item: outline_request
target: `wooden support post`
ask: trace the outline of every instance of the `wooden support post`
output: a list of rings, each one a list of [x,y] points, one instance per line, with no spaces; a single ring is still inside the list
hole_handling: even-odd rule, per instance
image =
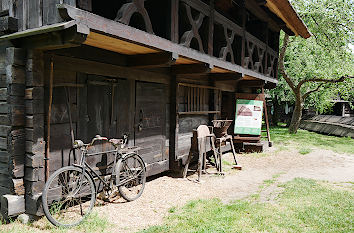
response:
[[[54,68],[53,57],[51,57],[50,62],[50,71],[49,90],[48,110],[47,117],[47,141],[46,145],[45,162],[45,181],[47,181],[49,177],[49,171],[50,147],[50,129],[51,113],[53,94],[53,86]]]
[[[214,0],[210,0],[210,4],[209,2],[210,8],[209,25],[208,45],[208,54],[211,56],[213,56],[213,46],[214,28],[214,22],[215,18],[214,11],[215,11],[214,4]]]
[[[129,100],[129,134],[133,140],[130,140],[129,146],[134,146],[135,144],[135,124],[138,122],[135,122],[135,117],[136,97],[136,81],[131,79],[129,81],[128,79],[129,90],[130,88],[129,95],[130,93]]]
[[[171,79],[170,88],[170,130],[169,151],[169,160],[170,170],[174,170],[178,169],[179,164],[176,163],[178,156],[178,144],[179,122],[179,117],[178,112],[179,106],[178,101],[179,103],[179,85],[177,85],[176,75],[172,75]]]
[[[244,0],[242,6],[242,33],[243,31],[242,39],[241,56],[241,66],[243,67],[245,63],[245,45],[246,41],[245,39],[246,25],[246,21],[247,17],[246,15],[245,0]]]
[[[112,82],[111,87],[111,112],[110,121],[110,125],[113,125],[114,123],[114,108],[115,104],[114,100],[115,94],[115,86]]]
[[[179,43],[179,29],[178,31],[179,25],[179,0],[172,0],[171,3],[171,41],[175,43]]]
[[[69,121],[70,127],[70,132],[72,144],[72,148],[74,145],[75,138],[74,133],[72,120],[71,107],[71,103],[70,92],[68,91],[68,87],[64,87],[66,96],[66,101],[68,112]],[[73,150],[73,154],[75,163],[76,163],[76,155],[75,150]]]
[[[265,34],[266,42],[265,40],[266,44],[266,48],[264,54],[265,58],[264,56],[265,61],[263,69],[263,74],[267,74],[268,68],[268,54],[267,54],[269,47],[269,33],[268,24],[266,24],[265,30],[266,30]]]
[[[68,115],[70,127],[70,131],[72,143],[72,145],[74,144],[74,140],[75,140],[73,128],[71,112],[71,106],[70,108],[71,103],[70,92],[68,91],[68,87],[64,87],[66,96],[66,103],[68,111]]]
[[[264,105],[265,120],[267,133],[267,137],[269,145],[270,148],[272,145],[272,144],[270,136],[269,124],[268,115],[266,104],[266,100],[264,92],[264,87],[262,87],[262,93],[264,97],[263,105]]]

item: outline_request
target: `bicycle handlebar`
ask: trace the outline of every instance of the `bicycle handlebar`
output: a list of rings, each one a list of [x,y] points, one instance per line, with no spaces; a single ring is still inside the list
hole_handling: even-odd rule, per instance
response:
[[[82,143],[84,142],[80,140],[75,140],[73,146],[73,148],[79,148],[83,147],[88,148],[86,147],[91,146],[93,145],[95,141],[99,141],[101,140],[110,142],[114,147],[117,147],[119,144],[121,148],[124,148],[128,141],[128,135],[126,134],[124,134],[122,139],[110,139],[109,141],[107,137],[103,137],[99,135],[97,135],[93,138],[89,144]]]
[[[90,144],[91,145],[93,145],[95,141],[102,140],[108,141],[108,138],[107,137],[103,137],[99,135],[96,135],[92,140]]]

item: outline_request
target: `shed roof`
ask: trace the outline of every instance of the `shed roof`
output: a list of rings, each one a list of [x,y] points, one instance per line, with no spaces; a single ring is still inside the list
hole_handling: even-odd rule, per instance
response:
[[[266,6],[267,7],[280,18],[284,21],[289,29],[295,33],[295,35],[299,35],[304,38],[306,39],[310,37],[311,35],[307,27],[288,0],[265,0],[267,1]]]

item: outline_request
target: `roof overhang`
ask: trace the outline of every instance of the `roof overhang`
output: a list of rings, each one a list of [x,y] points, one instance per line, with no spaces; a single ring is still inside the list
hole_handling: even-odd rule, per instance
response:
[[[76,24],[75,20],[71,20],[71,21],[54,24],[26,30],[10,34],[6,35],[0,37],[0,40],[12,40],[21,38],[26,37],[34,36],[40,34],[47,33],[64,30],[72,27],[76,25]]]
[[[284,21],[289,29],[295,33],[295,35],[299,35],[304,38],[306,39],[310,37],[311,35],[307,27],[295,10],[288,0],[267,0],[266,7],[267,7],[280,18]]]

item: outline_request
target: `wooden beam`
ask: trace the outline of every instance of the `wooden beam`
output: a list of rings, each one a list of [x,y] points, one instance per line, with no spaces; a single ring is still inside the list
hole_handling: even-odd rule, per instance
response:
[[[252,136],[247,137],[239,136],[234,136],[234,142],[238,142],[251,141],[258,141],[262,138],[260,136],[256,137],[258,136],[250,137]]]
[[[227,81],[234,80],[234,81],[238,80],[242,78],[242,74],[238,73],[210,73],[212,74],[208,74],[209,78],[213,80],[214,81]]]
[[[16,195],[12,195],[6,194],[8,195],[3,195],[0,197],[1,207],[1,212],[6,216],[2,216],[6,218],[13,216],[17,216],[20,214],[25,212],[26,211],[25,206],[25,199],[24,195],[19,195],[21,196]]]
[[[179,25],[178,27],[179,23],[179,0],[171,0],[171,41],[175,43],[179,43],[179,29],[178,31]]]
[[[4,34],[16,32],[18,29],[18,20],[16,18],[8,16],[4,16],[0,17],[0,35],[4,35]]]
[[[285,22],[275,14],[267,8],[263,8],[264,11],[268,14],[271,19],[275,21],[284,32],[291,36],[295,35],[295,34],[292,30],[288,28]]]
[[[214,29],[215,13],[214,0],[209,0],[210,6],[210,14],[209,25],[208,46],[208,54],[211,56],[213,56],[213,47]]]
[[[185,83],[178,83],[178,86],[192,87],[197,88],[211,89],[220,90],[220,88],[212,86],[208,86],[195,84]]]
[[[238,86],[249,87],[257,87],[262,88],[265,84],[266,83],[262,80],[241,80],[238,82]]]
[[[267,2],[266,6],[273,12],[281,18],[294,33],[294,34],[299,35],[306,39],[310,37],[311,35],[306,26],[296,12],[288,0],[267,0]]]
[[[150,54],[145,54],[133,55],[127,56],[127,67],[145,68],[158,67],[169,66],[174,65],[177,59],[178,59],[178,55],[175,53],[154,53]]]
[[[123,40],[112,37],[107,36],[99,33],[94,32],[90,32],[87,37],[87,38],[84,42],[84,44],[91,46],[96,47],[103,49],[112,51],[123,54],[132,55],[140,54],[159,53],[160,51],[156,49],[150,48],[147,46],[143,46],[136,43],[132,43],[128,41]]]
[[[268,23],[271,29],[278,32],[280,31],[280,28],[278,24],[272,19],[269,16],[258,4],[255,0],[246,0],[245,3],[246,8],[253,14],[259,18],[261,20]]]
[[[50,61],[50,73],[49,88],[49,92],[47,118],[47,137],[46,144],[45,163],[45,181],[47,181],[49,177],[50,165],[49,161],[50,157],[50,135],[51,115],[52,106],[53,94],[53,83],[54,69],[54,65],[53,58],[51,58]]]
[[[170,80],[170,115],[170,125],[169,129],[170,133],[169,142],[169,167],[171,170],[175,170],[179,169],[179,165],[176,161],[178,157],[178,146],[179,124],[179,117],[178,113],[179,103],[178,98],[179,100],[179,87],[177,84],[176,76],[174,75],[173,74]]]
[[[55,54],[58,55],[77,58],[87,60],[99,62],[109,64],[121,66],[127,66],[127,56],[121,54],[106,50],[90,46],[85,45],[81,45],[83,46],[56,50],[55,49]]]
[[[203,115],[214,114],[218,114],[222,112],[219,111],[192,111],[188,112],[178,112],[179,115]]]
[[[154,73],[137,69],[120,66],[113,65],[94,61],[90,61],[82,59],[75,58],[55,55],[54,57],[54,61],[56,65],[57,69],[63,69],[68,71],[72,71],[93,74],[111,77],[115,78],[119,77],[123,77],[129,79],[144,81],[149,81],[168,84],[169,77],[171,76],[159,73]]]
[[[258,5],[262,6],[266,5],[267,1],[265,0],[255,0]]]
[[[183,74],[201,74],[210,73],[211,71],[210,65],[202,63],[204,64],[191,64],[179,65],[175,65],[171,67],[171,73],[178,75]]]
[[[84,10],[89,11],[91,12],[92,10],[92,0],[77,0],[77,4],[78,8],[80,8]]]
[[[265,96],[262,94],[257,94],[241,93],[236,93],[235,95],[236,99],[241,99],[252,100],[256,100],[265,101]]]
[[[71,27],[62,31],[53,31],[49,33],[39,34],[27,37],[22,37],[17,39],[13,39],[12,42],[17,46],[23,47],[29,49],[33,49],[52,50],[72,47],[79,46],[86,40],[86,34],[78,33],[75,27]]]
[[[232,7],[233,7],[232,2],[232,0],[217,0],[215,3],[215,7],[216,7],[226,12]]]

